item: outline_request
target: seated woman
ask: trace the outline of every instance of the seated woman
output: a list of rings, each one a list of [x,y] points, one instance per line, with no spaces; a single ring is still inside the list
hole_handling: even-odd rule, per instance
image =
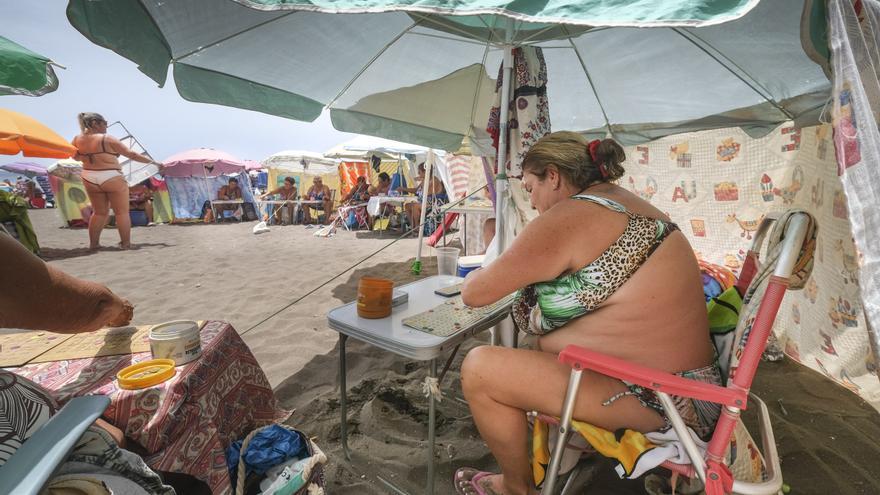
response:
[[[537,494],[529,464],[526,411],[560,414],[571,368],[557,361],[557,353],[571,343],[629,361],[708,383],[720,384],[721,378],[709,337],[707,317],[698,265],[687,239],[665,214],[627,190],[612,183],[623,175],[624,150],[613,140],[587,142],[580,134],[556,132],[542,138],[528,151],[523,162],[523,184],[539,214],[492,264],[469,275],[464,282],[461,299],[470,306],[484,306],[518,290],[512,312],[518,329],[537,336],[537,350],[484,346],[470,350],[462,366],[462,387],[480,433],[500,465],[501,474],[490,474],[463,467],[455,475],[457,493]],[[647,433],[671,427],[654,392],[590,371],[584,371],[573,418],[613,431],[624,428]],[[721,410],[718,405],[673,397],[687,424],[701,437],[710,436]]]
[[[358,176],[355,184],[349,192],[342,198],[341,205],[346,206],[362,205],[368,201],[370,197],[369,191],[370,187],[365,176]],[[366,206],[361,206],[355,209],[346,209],[343,214],[347,217],[342,220],[346,221],[348,216],[352,213],[356,215],[362,215],[362,218],[366,218]],[[332,214],[328,223],[332,224],[337,217],[339,211]]]
[[[153,198],[152,184],[149,178],[129,188],[129,196],[130,210],[139,210],[145,212],[147,219],[148,225],[154,225]]]
[[[304,218],[304,224],[312,223],[311,209],[314,209],[316,214],[315,222],[317,222],[318,211],[323,211],[328,219],[332,209],[332,205],[331,192],[328,186],[324,185],[321,176],[315,176],[313,180],[313,184],[302,198],[307,201],[319,201],[319,204],[303,204]]]
[[[268,191],[260,196],[260,199],[264,199],[269,196],[273,196],[277,195],[280,200],[285,201],[290,201],[290,203],[281,205],[276,208],[271,208],[274,221],[283,224],[288,223],[283,220],[288,217],[291,224],[295,222],[294,214],[298,192],[294,177],[285,177],[282,185],[274,189]],[[264,220],[268,220],[268,210]]]
[[[439,178],[432,176],[427,189],[427,198],[428,212],[430,215],[432,207],[448,203],[449,200],[443,184]],[[413,188],[398,187],[397,191],[403,193],[415,193],[420,200],[425,190],[425,164],[424,162],[419,165],[419,171],[416,179],[417,185]],[[418,225],[421,219],[421,213],[422,209],[421,202],[413,202],[404,204],[404,210],[407,220],[411,226]],[[430,235],[434,229],[430,227],[431,223],[426,216],[426,226],[425,231],[426,235]]]
[[[381,196],[388,195],[392,183],[390,176],[385,172],[381,172],[378,176],[378,184],[369,188],[368,192],[370,196]],[[395,207],[390,203],[384,203],[380,205],[377,217],[392,217],[395,213]],[[373,227],[374,218],[372,215],[368,215],[368,220],[371,230]]]

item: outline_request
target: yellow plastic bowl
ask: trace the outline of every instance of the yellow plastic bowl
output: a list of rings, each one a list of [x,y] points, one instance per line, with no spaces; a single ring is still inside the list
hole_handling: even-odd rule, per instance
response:
[[[169,359],[152,359],[129,366],[121,370],[117,374],[117,380],[120,388],[131,390],[147,388],[162,383],[173,377],[176,373],[175,362]]]

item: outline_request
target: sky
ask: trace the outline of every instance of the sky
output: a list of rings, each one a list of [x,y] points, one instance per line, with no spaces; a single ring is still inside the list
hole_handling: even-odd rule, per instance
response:
[[[134,63],[111,51],[90,42],[70,25],[65,14],[67,2],[63,0],[6,0],[0,35],[49,58],[67,69],[55,68],[60,84],[56,91],[40,97],[0,96],[0,107],[26,114],[42,122],[68,140],[80,132],[75,117],[79,112],[98,112],[110,122],[120,121],[155,159],[162,160],[178,152],[201,147],[223,150],[241,159],[261,160],[279,151],[293,149],[322,152],[354,136],[333,129],[327,111],[312,124],[235,108],[185,101],[178,94],[170,75],[163,89],[138,70]],[[0,155],[0,165],[24,160],[50,166],[56,160]],[[108,132],[118,136],[124,135],[115,125]]]

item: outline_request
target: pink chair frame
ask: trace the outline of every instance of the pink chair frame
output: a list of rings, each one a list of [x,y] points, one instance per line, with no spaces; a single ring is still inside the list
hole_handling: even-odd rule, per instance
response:
[[[691,464],[674,464],[667,461],[662,466],[672,471],[690,477],[697,476],[703,481],[707,495],[726,495],[732,493],[751,495],[770,495],[778,493],[783,485],[778,455],[766,405],[749,391],[776,317],[808,230],[809,218],[804,214],[793,216],[786,228],[781,254],[759,306],[756,317],[735,374],[726,387],[697,382],[662,371],[645,367],[572,345],[567,346],[558,356],[559,361],[569,365],[572,369],[559,423],[559,439],[554,446],[541,495],[553,495],[562,454],[572,432],[570,424],[582,371],[590,370],[648,388],[655,391],[690,459]],[[766,480],[758,483],[735,481],[724,461],[724,456],[740,414],[747,407],[749,396],[758,407],[760,427],[767,474]],[[670,394],[721,404],[723,408],[704,458],[689,434],[681,417],[675,408]],[[765,218],[747,255],[737,287],[747,288],[757,271],[759,248],[775,217]]]

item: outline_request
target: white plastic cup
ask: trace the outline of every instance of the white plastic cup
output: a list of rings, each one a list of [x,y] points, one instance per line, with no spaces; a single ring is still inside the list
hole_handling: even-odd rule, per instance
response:
[[[460,253],[460,249],[453,247],[443,247],[439,248],[436,248],[438,267],[438,275],[456,275],[458,262],[458,258]]]

